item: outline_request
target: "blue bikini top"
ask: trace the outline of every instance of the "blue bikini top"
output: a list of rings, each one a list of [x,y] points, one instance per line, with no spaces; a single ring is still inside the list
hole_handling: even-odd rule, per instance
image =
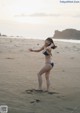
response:
[[[45,51],[42,53],[46,56],[51,55],[46,51]]]

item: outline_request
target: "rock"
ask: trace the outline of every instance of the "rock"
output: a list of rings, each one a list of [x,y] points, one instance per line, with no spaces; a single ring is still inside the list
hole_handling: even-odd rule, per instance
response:
[[[64,39],[75,39],[80,40],[80,31],[75,29],[68,29],[61,31],[55,30],[55,34],[54,34],[53,38]]]

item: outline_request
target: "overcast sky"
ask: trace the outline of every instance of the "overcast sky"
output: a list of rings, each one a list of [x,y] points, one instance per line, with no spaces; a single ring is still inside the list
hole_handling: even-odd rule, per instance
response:
[[[0,0],[0,32],[4,33],[8,34],[7,33],[11,35],[11,34],[16,35],[18,34],[27,36],[32,37],[38,37],[36,36],[44,37],[49,35],[53,35],[54,30],[58,29],[59,30],[65,29],[67,28],[71,28],[80,29],[80,25],[79,27],[80,21],[80,3],[60,3],[60,0]]]

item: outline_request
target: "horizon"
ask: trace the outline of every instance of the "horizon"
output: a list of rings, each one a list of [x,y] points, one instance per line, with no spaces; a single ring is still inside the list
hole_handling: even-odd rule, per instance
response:
[[[3,34],[11,36],[22,36],[28,38],[36,38],[40,37],[44,39],[44,38],[48,37],[52,37],[54,35],[54,31],[57,30],[62,31],[62,30],[70,28],[80,30],[80,25],[79,27],[80,19],[80,15],[79,11],[80,7],[80,3],[69,3],[63,4],[65,3],[60,3],[60,0],[33,0],[35,1],[31,0],[30,1],[26,0],[7,0],[8,1],[2,0],[4,1],[0,1],[0,9],[1,7],[0,14],[0,30],[1,34]]]

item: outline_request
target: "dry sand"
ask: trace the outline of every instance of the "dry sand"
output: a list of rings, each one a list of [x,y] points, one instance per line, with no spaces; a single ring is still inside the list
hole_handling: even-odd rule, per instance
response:
[[[41,47],[43,45],[44,41],[40,40],[22,39],[16,39],[0,38],[0,105],[8,105],[9,109],[9,113],[80,113],[80,44],[73,43],[59,42],[56,41],[55,43],[58,47],[57,49],[53,50],[52,54],[54,54],[52,58],[55,64],[55,65],[51,72],[50,78],[51,84],[50,91],[54,93],[50,94],[46,93],[48,92],[44,92],[40,93],[33,90],[29,92],[25,90],[33,89],[37,89],[38,82],[37,81],[37,74],[40,69],[44,66],[44,56],[41,52],[39,53],[32,53],[28,51],[28,48],[33,47],[34,49],[37,48]],[[43,88],[45,91],[46,87],[44,74],[43,77]]]

